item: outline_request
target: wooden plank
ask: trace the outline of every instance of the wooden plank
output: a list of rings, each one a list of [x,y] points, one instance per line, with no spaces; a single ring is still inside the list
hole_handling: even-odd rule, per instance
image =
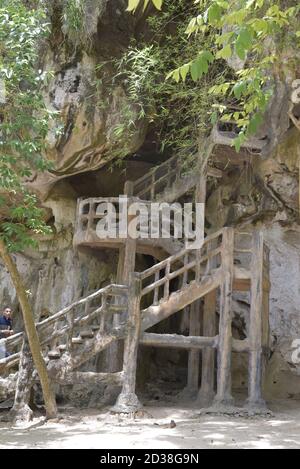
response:
[[[188,358],[188,374],[187,385],[186,389],[188,393],[197,395],[198,390],[199,386],[199,379],[200,355],[199,350],[190,350]],[[201,300],[197,300],[197,301],[190,305],[190,315],[189,336],[200,336],[201,330]]]
[[[227,228],[224,234],[222,258],[222,264],[224,271],[224,276],[223,283],[221,287],[220,315],[219,328],[218,364],[217,385],[217,394],[214,402],[218,405],[230,405],[234,402],[231,393],[231,372],[232,350],[232,303],[233,281],[233,265],[234,243],[234,230],[231,228]]]
[[[146,346],[166,348],[185,349],[199,350],[203,348],[208,347],[216,348],[218,344],[218,336],[212,337],[189,336],[185,336],[176,334],[164,334],[146,333],[142,333],[140,340],[140,344]]]
[[[248,390],[249,394],[248,399],[248,407],[264,407],[265,403],[262,397],[262,325],[263,303],[263,261],[264,251],[263,234],[261,231],[255,230],[253,234],[253,248],[251,266],[251,301],[250,310],[249,333],[249,343],[250,347],[249,360],[249,369]]]
[[[198,396],[197,401],[201,407],[206,407],[210,405],[214,399],[215,393],[214,389],[215,385],[215,351],[206,347],[202,352],[202,363],[201,386]],[[204,300],[203,323],[203,335],[208,336],[215,336],[217,327],[216,312],[217,290],[213,290],[205,296]]]
[[[248,339],[240,340],[236,339],[232,339],[232,351],[238,353],[249,352],[250,346],[249,348],[249,343]]]
[[[136,395],[136,382],[137,360],[138,349],[140,336],[141,326],[140,304],[141,298],[141,282],[137,274],[133,273],[130,279],[129,301],[128,310],[128,320],[126,328],[126,334],[124,348],[123,375],[124,373],[122,391],[118,398],[117,402],[114,408],[115,412],[123,412],[130,413],[139,409],[141,405]]]
[[[142,311],[142,329],[146,330],[154,325],[167,318],[176,312],[181,310],[193,302],[215,289],[221,284],[223,277],[223,273],[221,269],[219,269],[210,277],[204,278],[201,283],[194,282],[188,285],[184,290],[172,293],[167,301],[162,303],[157,306],[152,306]]]
[[[56,375],[52,375],[52,380],[62,385],[68,385],[91,384],[98,385],[103,384],[119,386],[122,385],[124,374],[123,376],[123,372],[115,373],[105,373],[83,372],[69,372],[61,376],[59,373]]]

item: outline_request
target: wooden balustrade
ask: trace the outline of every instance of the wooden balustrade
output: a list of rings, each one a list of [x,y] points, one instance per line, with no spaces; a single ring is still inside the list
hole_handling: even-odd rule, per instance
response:
[[[60,345],[65,344],[68,351],[72,350],[72,340],[77,333],[84,327],[91,325],[97,317],[100,321],[107,314],[113,315],[124,312],[124,301],[118,303],[117,298],[121,297],[127,302],[127,287],[120,285],[110,285],[76,302],[50,317],[36,324],[37,331],[40,339],[41,344],[44,350],[50,350],[55,351]],[[18,363],[20,356],[20,351],[23,341],[23,333],[19,333],[9,338],[0,340],[0,346],[11,354],[10,356],[0,360],[0,368],[10,368]],[[100,305],[97,307],[91,307],[90,311],[85,307],[96,301]],[[111,302],[107,301],[110,297]],[[81,307],[82,312],[78,311]]]
[[[206,238],[198,256],[196,254],[194,250],[189,250],[185,249],[148,269],[139,275],[142,283],[142,297],[152,293],[153,297],[152,305],[156,305],[161,301],[167,301],[171,294],[170,283],[176,279],[181,279],[177,286],[173,286],[172,293],[181,290],[191,284],[191,282],[200,282],[204,276],[210,275],[212,271],[212,266],[216,269],[221,268],[221,259],[223,247],[223,236],[226,231],[226,228]]]

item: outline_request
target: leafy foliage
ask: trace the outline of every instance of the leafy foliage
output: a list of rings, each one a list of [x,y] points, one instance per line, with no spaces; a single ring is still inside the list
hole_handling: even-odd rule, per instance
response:
[[[187,0],[165,0],[165,7],[160,15],[148,17],[148,25],[150,29],[151,41],[133,43],[121,59],[114,63],[117,70],[114,81],[125,86],[129,104],[124,111],[122,122],[115,130],[118,136],[122,133],[129,134],[135,130],[138,121],[134,118],[137,113],[138,119],[148,119],[156,133],[155,140],[161,144],[160,151],[176,151],[186,159],[196,153],[199,133],[205,132],[215,105],[220,105],[219,99],[208,92],[212,84],[219,85],[233,76],[231,70],[224,64],[215,63],[209,68],[212,57],[210,53],[199,54],[193,68],[193,78],[197,78],[197,82],[181,68],[181,77],[177,76],[175,81],[165,79],[170,70],[179,70],[179,66],[193,59],[196,50],[202,48],[208,51],[212,45],[210,36],[201,36],[196,35],[190,38],[185,34],[186,10],[191,14],[197,9]],[[130,110],[134,109],[135,115]]]
[[[240,61],[240,67],[234,79],[221,87],[213,86],[210,91],[214,95],[222,95],[225,105],[231,95],[239,101],[239,111],[224,113],[224,105],[221,110],[223,120],[234,120],[241,130],[236,146],[238,150],[242,142],[249,134],[255,133],[262,120],[272,94],[272,82],[295,71],[295,57],[291,54],[287,56],[287,52],[299,45],[299,16],[300,6],[298,0],[195,0],[199,12],[191,16],[185,32],[189,38],[211,36],[213,45],[208,49],[195,50],[195,55],[193,59],[182,64],[168,74],[167,78],[173,78],[176,82],[185,81],[189,75],[195,82],[209,71],[209,65],[217,61]],[[135,0],[130,9],[135,10],[143,0]],[[164,1],[165,8],[169,8]],[[215,121],[218,116],[214,115]]]
[[[136,10],[141,2],[140,0],[128,0],[128,11],[136,11]],[[163,2],[163,0],[151,0],[152,4],[159,10],[161,10]],[[150,3],[150,0],[143,0],[143,7],[145,10]]]
[[[48,123],[49,115],[45,107],[42,96],[41,88],[46,78],[45,74],[37,68],[38,50],[37,44],[47,32],[47,26],[45,14],[42,8],[28,9],[21,0],[0,0],[0,77],[2,85],[2,98],[0,106],[0,220],[0,235],[10,250],[17,251],[35,243],[31,235],[50,231],[43,221],[43,212],[38,208],[36,196],[30,192],[26,184],[35,172],[49,169],[49,165],[43,157],[45,139],[48,129]]]

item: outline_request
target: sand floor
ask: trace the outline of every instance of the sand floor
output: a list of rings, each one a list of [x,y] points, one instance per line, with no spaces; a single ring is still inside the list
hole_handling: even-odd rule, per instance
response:
[[[60,420],[44,423],[42,418],[35,418],[31,425],[12,427],[2,421],[0,424],[0,449],[19,448],[48,448],[53,449],[60,448],[69,449],[73,448],[94,449],[208,449],[239,448],[264,449],[300,448],[300,401],[278,401],[268,404],[273,413],[273,417],[244,417],[212,415],[199,415],[199,411],[190,407],[182,407],[167,404],[160,406],[145,406],[146,415],[139,416],[135,419],[111,414],[109,409],[99,410],[94,409],[82,410],[71,408],[61,410]],[[173,420],[176,425],[169,423]]]

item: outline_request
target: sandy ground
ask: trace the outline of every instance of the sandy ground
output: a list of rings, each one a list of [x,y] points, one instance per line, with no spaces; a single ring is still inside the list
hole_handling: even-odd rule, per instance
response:
[[[44,423],[41,418],[37,418],[29,425],[21,427],[12,427],[5,423],[0,423],[0,449],[19,448],[47,448],[54,449],[58,448],[67,449],[75,448],[90,449],[194,449],[240,448],[265,449],[300,448],[300,401],[277,401],[269,405],[274,414],[272,417],[240,417],[212,415],[199,415],[198,409],[171,406],[167,404],[161,407],[147,406],[145,410],[147,414],[134,419],[112,415],[108,409],[101,411],[92,409],[82,410],[69,408],[61,411],[61,420],[57,421]],[[172,419],[176,424],[171,425]]]

